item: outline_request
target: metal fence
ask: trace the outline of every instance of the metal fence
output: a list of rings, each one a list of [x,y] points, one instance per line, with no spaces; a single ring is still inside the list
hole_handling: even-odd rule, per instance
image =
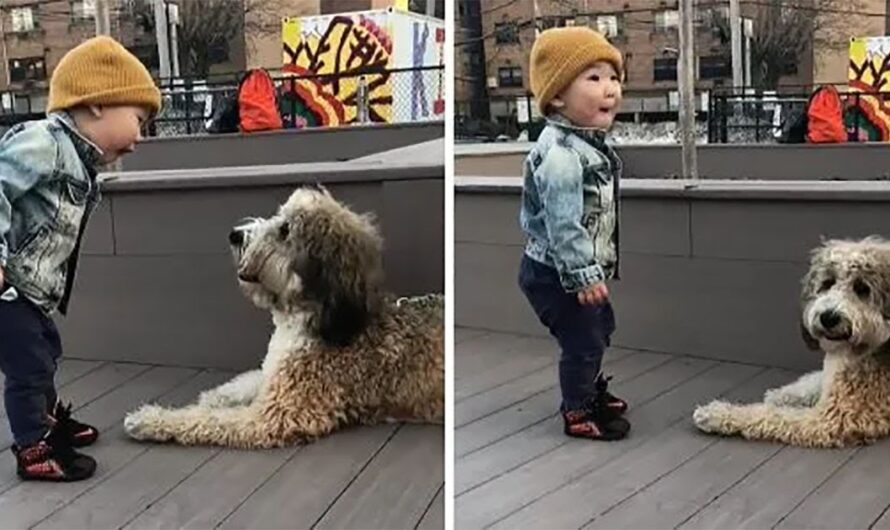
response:
[[[708,139],[710,143],[736,143],[740,141],[759,143],[783,141],[788,130],[799,117],[807,112],[808,103],[817,86],[784,87],[781,92],[748,90],[724,91],[715,91],[711,93],[708,115]],[[890,120],[886,105],[890,100],[890,92],[844,90],[838,89],[842,107],[842,114],[848,142],[890,141],[886,130]]]
[[[336,74],[314,75],[297,75],[279,71],[269,72],[275,87],[279,113],[284,128],[300,128],[379,123],[401,123],[444,119],[444,68],[440,66],[415,68],[359,71]],[[164,136],[204,134],[212,130],[214,118],[218,118],[222,107],[236,98],[244,72],[197,83],[186,79],[161,84],[164,105],[160,114],[151,124],[149,136]]]
[[[790,126],[804,114],[811,96],[818,86],[790,86],[772,92],[748,88],[717,88],[697,91],[696,100],[698,108],[697,119],[703,134],[701,140],[710,143],[772,143],[784,141]],[[534,107],[532,95],[514,95],[475,100],[457,101],[455,107],[455,132],[457,140],[492,141],[522,138],[535,140],[543,125],[543,120]],[[843,116],[848,142],[890,141],[890,92],[855,91],[844,88],[838,90],[843,108]],[[677,123],[677,101],[666,92],[648,94],[628,94],[617,119],[627,129],[636,125],[642,133],[659,125]],[[481,105],[490,110],[481,115],[478,110]]]
[[[445,99],[444,66],[380,70],[358,70],[345,73],[317,75],[298,75],[278,70],[269,71],[275,90],[280,117],[284,128],[299,128],[381,123],[397,123],[444,120]],[[227,105],[235,100],[246,71],[212,75],[205,79],[178,78],[160,80],[158,84],[162,94],[162,109],[158,116],[148,124],[144,133],[147,137],[209,134]],[[0,130],[26,120],[42,118],[44,112],[32,103],[32,99],[45,99],[45,95],[21,93],[9,95],[18,102],[13,108],[0,112]]]

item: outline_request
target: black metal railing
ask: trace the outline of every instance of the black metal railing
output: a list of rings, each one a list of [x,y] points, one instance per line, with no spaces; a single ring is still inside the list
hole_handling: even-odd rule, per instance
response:
[[[268,71],[275,87],[278,109],[283,128],[299,128],[364,124],[444,120],[445,98],[444,66],[430,66],[416,68],[355,70],[346,73],[315,75],[308,74],[298,75],[279,70]],[[245,71],[211,75],[205,79],[183,78],[158,80],[163,102],[161,113],[146,126],[145,136],[163,136],[207,134],[216,130],[221,113],[237,96]],[[44,112],[31,102],[46,95],[30,92],[9,93],[8,97],[17,103],[8,108],[0,106],[0,131],[20,122],[42,117]]]
[[[301,128],[382,123],[400,123],[435,120],[444,120],[444,68],[440,66],[381,70],[353,71],[348,73],[316,75],[298,75],[280,71],[269,72],[275,87],[279,112],[284,128]],[[226,76],[216,76],[208,81],[172,80],[160,83],[164,104],[161,112],[151,125],[149,136],[163,136],[205,134],[214,127],[213,120],[220,115],[220,106],[225,105],[237,96],[243,73],[237,73]]]

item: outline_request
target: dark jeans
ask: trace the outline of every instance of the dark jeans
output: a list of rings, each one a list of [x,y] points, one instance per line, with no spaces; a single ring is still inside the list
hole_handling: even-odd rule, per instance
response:
[[[47,413],[57,400],[54,377],[62,350],[60,338],[54,322],[37,307],[20,295],[16,301],[0,301],[0,370],[5,376],[5,388],[4,395],[6,412],[15,443],[20,446],[30,445],[44,436],[48,430]]]
[[[601,361],[606,348],[610,345],[610,337],[616,328],[612,305],[608,302],[595,306],[582,305],[578,302],[576,293],[568,293],[563,289],[556,270],[523,255],[519,277],[519,285],[540,320],[557,340],[561,348],[561,356],[559,364],[559,376],[562,395],[562,410],[576,410],[582,407],[586,399],[595,397],[595,382],[600,375]]]

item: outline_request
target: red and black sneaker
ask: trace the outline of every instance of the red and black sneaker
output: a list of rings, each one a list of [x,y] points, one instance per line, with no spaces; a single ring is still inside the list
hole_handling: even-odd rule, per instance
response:
[[[97,440],[99,433],[96,428],[78,421],[71,417],[71,404],[64,406],[61,401],[57,401],[56,405],[50,413],[50,421],[54,428],[70,436],[70,442],[72,446],[76,448],[85,447],[93,444]]]
[[[603,397],[599,396],[579,410],[562,411],[562,415],[564,422],[564,433],[569,436],[597,440],[611,441],[623,439],[630,430],[630,423],[618,413],[610,408]]]
[[[34,444],[26,447],[13,446],[12,450],[17,460],[17,473],[22,479],[27,480],[62,482],[69,482],[87,479],[94,474],[96,467],[96,461],[91,457],[78,453],[72,449],[65,437],[53,430],[48,436]]]
[[[628,403],[624,400],[615,396],[608,391],[608,383],[613,378],[610,376],[606,377],[600,376],[597,380],[595,384],[597,395],[602,397],[607,407],[620,415],[624,414],[628,408]]]

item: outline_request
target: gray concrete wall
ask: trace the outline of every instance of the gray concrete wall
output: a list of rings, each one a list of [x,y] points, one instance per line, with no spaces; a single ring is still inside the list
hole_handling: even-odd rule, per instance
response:
[[[159,170],[282,164],[348,160],[437,138],[444,137],[444,124],[440,122],[363,126],[319,128],[256,133],[150,138],[140,143],[136,151],[123,159],[123,170]]]
[[[374,212],[385,237],[384,265],[390,290],[405,295],[444,290],[444,171],[441,154],[430,154],[437,164],[317,164],[248,168],[237,170],[202,170],[148,173],[129,177],[124,172],[104,186],[104,199],[89,226],[68,318],[57,317],[68,357],[241,369],[257,366],[265,352],[271,330],[268,314],[254,308],[239,292],[226,238],[233,224],[247,215],[271,215],[298,185],[321,181],[338,198],[360,212]]]
[[[818,367],[820,356],[805,349],[799,334],[799,285],[811,250],[824,238],[890,234],[890,182],[837,183],[795,182],[778,183],[657,181],[626,180],[623,187],[621,218],[621,279],[610,286],[619,326],[614,343],[620,346],[800,369]],[[524,239],[518,227],[520,181],[514,178],[458,179],[455,200],[455,321],[457,325],[546,336],[515,282]]]
[[[701,178],[714,179],[788,180],[871,180],[890,179],[890,151],[884,143],[852,143],[828,145],[701,145],[698,150],[699,171]],[[532,145],[527,143],[510,144],[475,144],[455,146],[455,171],[456,175],[481,176],[519,176],[524,156]],[[625,178],[676,178],[681,172],[681,148],[677,145],[625,145],[616,147],[625,164]]]

